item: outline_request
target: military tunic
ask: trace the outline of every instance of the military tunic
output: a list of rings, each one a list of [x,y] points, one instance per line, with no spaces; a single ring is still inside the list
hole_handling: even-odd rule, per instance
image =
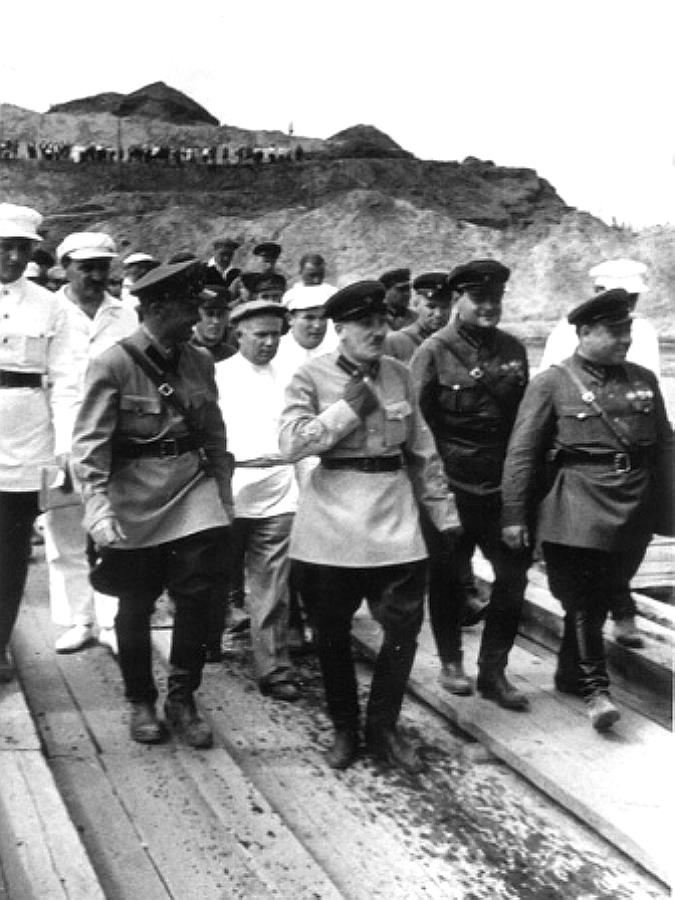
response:
[[[455,512],[430,431],[421,416],[408,370],[399,362],[384,356],[372,384],[381,404],[363,422],[342,397],[350,376],[337,365],[337,351],[309,361],[295,373],[286,391],[286,404],[280,423],[280,446],[282,454],[291,462],[316,454],[323,459],[367,457],[396,457],[403,453],[404,467],[392,472],[362,472],[347,468],[328,469],[319,464],[311,473],[301,494],[291,539],[290,557],[310,563],[355,568],[394,565],[427,558],[419,523],[417,502],[424,507],[436,527],[442,530],[456,524]]]
[[[503,525],[524,524],[532,494],[534,473],[538,471],[545,451],[553,450],[554,481],[539,507],[537,535],[540,541],[611,551],[619,550],[649,537],[651,532],[650,481],[652,474],[649,451],[672,439],[662,396],[654,372],[629,362],[619,366],[597,366],[576,354],[564,363],[573,368],[589,392],[583,397],[566,373],[555,365],[535,378],[525,396],[511,439],[503,484]],[[641,462],[632,466],[626,458],[626,449],[610,431],[590,402],[592,395],[614,421],[623,427]],[[603,460],[591,465],[591,454],[604,454]],[[606,457],[618,453],[616,464]]]
[[[54,454],[69,451],[72,421],[78,397],[78,378],[71,364],[70,347],[70,326],[64,301],[23,277],[12,283],[0,285],[0,370],[16,373],[32,373],[43,376],[43,386],[0,388],[0,491],[22,492],[39,490],[39,468],[52,464]]]
[[[516,338],[498,329],[475,329],[453,321],[433,335],[416,353],[411,362],[411,369],[419,394],[420,407],[435,437],[450,485],[455,491],[479,497],[499,494],[503,461],[510,433],[528,378],[528,366],[525,348]],[[454,355],[455,348],[466,362],[467,367]],[[489,382],[490,391],[484,386]]]
[[[385,354],[393,357],[406,364],[408,364],[417,349],[433,332],[427,329],[422,328],[418,322],[415,322],[399,330],[390,332],[385,336],[384,349]]]
[[[205,351],[182,344],[174,386],[180,400],[188,409],[201,431],[209,465],[208,475],[195,450],[175,455],[150,455],[126,459],[123,446],[186,437],[188,430],[182,417],[162,400],[155,385],[120,345],[115,345],[90,362],[87,372],[84,395],[75,426],[73,452],[75,471],[82,485],[87,530],[107,516],[116,515],[128,538],[116,545],[121,549],[155,546],[201,531],[230,524],[232,517],[229,459],[226,450],[224,426],[217,401],[213,361]],[[151,346],[160,352],[142,326],[130,338],[144,354]]]

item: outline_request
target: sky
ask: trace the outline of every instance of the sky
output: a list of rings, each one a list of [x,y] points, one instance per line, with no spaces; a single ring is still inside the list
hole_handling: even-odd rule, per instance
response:
[[[365,0],[201,0],[191,3],[124,0],[96,4],[96,0],[35,0],[22,4],[3,4],[0,62],[0,101],[43,112],[52,104],[107,91],[126,93],[160,80],[188,94],[225,124],[254,129],[287,129],[291,121],[296,135],[325,138],[356,123],[373,124],[422,159],[459,160],[471,155],[503,165],[533,168],[554,186],[565,202],[611,221],[638,227],[675,222],[675,52],[675,3],[671,0]]]

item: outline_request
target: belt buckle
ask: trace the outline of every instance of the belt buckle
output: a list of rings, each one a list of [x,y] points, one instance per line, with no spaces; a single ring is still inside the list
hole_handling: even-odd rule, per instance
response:
[[[376,463],[374,459],[366,457],[362,459],[361,468],[363,472],[368,473],[372,473],[376,471]]]
[[[179,455],[178,450],[178,444],[175,438],[161,439],[158,446],[158,454],[160,459],[170,459],[175,458]]]
[[[632,467],[630,457],[627,452],[619,452],[614,455],[615,472],[620,473],[626,473],[630,472]]]

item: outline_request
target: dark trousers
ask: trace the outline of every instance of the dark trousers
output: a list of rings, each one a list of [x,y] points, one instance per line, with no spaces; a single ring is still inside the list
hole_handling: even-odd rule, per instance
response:
[[[5,653],[17,616],[25,585],[31,551],[31,539],[33,523],[38,513],[38,492],[10,492],[0,491],[0,655]]]
[[[125,697],[131,701],[155,703],[157,692],[152,671],[150,620],[157,599],[165,588],[175,604],[168,686],[169,697],[186,699],[199,687],[204,661],[204,646],[208,632],[208,618],[214,590],[219,584],[224,591],[226,580],[225,528],[214,528],[156,546],[129,550],[110,550],[111,561],[123,568],[124,576],[119,592],[119,607],[115,623],[119,649],[118,658],[125,687]]]
[[[580,684],[584,696],[607,692],[609,687],[602,630],[614,597],[629,592],[629,585],[646,552],[646,546],[643,542],[619,552],[610,552],[545,542],[542,546],[550,590],[563,607],[565,613],[563,637],[558,658],[558,677],[564,681]]]
[[[492,566],[494,575],[478,659],[479,675],[489,681],[503,672],[516,636],[521,613],[531,555],[528,551],[514,552],[508,549],[501,540],[500,505],[498,498],[471,498],[470,502],[458,495],[456,499],[460,520],[464,530],[462,541],[467,546],[477,545]],[[429,604],[431,625],[439,657],[442,662],[458,662],[461,658],[461,624],[467,600],[465,574],[456,554],[451,551],[431,523],[424,522],[424,531],[430,555],[429,570]]]
[[[320,662],[329,714],[336,728],[357,729],[359,716],[356,677],[351,646],[351,622],[364,597],[367,601],[372,615],[384,631],[383,641],[375,664],[367,710],[367,727],[375,729],[393,727],[398,719],[407,681],[414,659],[417,643],[416,639],[422,624],[426,566],[424,561],[374,568],[348,568],[317,565],[299,562],[295,563],[299,588],[305,602]]]

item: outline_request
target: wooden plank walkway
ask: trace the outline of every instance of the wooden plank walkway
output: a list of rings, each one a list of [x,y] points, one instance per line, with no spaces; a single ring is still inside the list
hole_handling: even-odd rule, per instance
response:
[[[482,743],[514,769],[667,884],[673,874],[672,834],[674,821],[673,768],[675,745],[672,732],[629,708],[622,707],[622,718],[612,731],[601,736],[590,727],[582,699],[558,694],[553,688],[554,658],[519,643],[510,654],[509,678],[531,698],[531,713],[511,713],[478,696],[456,697],[443,690],[437,682],[439,666],[428,623],[423,628],[409,688],[416,695]],[[381,639],[379,626],[363,610],[355,620],[354,636],[359,647],[373,656]],[[480,626],[464,630],[464,648],[467,673],[475,678]]]
[[[0,686],[0,832],[0,895],[15,900],[103,900],[104,894],[42,753],[40,742],[26,710],[23,695],[19,685],[15,682]]]
[[[418,777],[387,771],[365,755],[345,774],[329,770],[322,755],[331,737],[316,661],[310,660],[298,665],[303,697],[297,704],[280,704],[260,695],[252,678],[246,641],[232,662],[207,668],[198,699],[215,731],[215,747],[198,753],[173,739],[161,746],[142,747],[128,740],[128,716],[117,665],[105,648],[94,646],[79,654],[56,655],[52,647],[57,631],[49,620],[43,566],[34,566],[13,643],[23,686],[39,731],[39,743],[15,692],[12,718],[15,722],[14,752],[45,754],[56,786],[69,816],[66,822],[51,814],[41,833],[25,829],[32,819],[14,807],[27,842],[21,857],[0,844],[0,899],[73,896],[160,900],[198,896],[207,900],[233,897],[326,900],[373,898],[449,900],[509,900],[593,896],[601,900],[662,900],[664,887],[499,762],[490,751],[447,724],[448,711],[439,703],[445,719],[422,704],[406,702],[401,727],[419,743],[428,768]],[[61,853],[61,832],[69,828],[81,844],[101,887],[82,893],[51,893],[27,866],[42,857],[43,865]],[[569,744],[553,725],[536,727],[542,742],[549,740],[547,777],[554,782],[558,745],[581,754],[590,729],[578,713],[581,743]],[[158,685],[164,695],[169,631],[153,631]],[[522,717],[511,749],[516,758],[526,756],[525,738],[537,716]],[[477,721],[488,747],[490,720],[507,715],[492,704],[484,704]],[[536,683],[544,663],[531,653],[526,677]],[[433,662],[424,681],[432,694],[437,671]],[[360,665],[360,690],[364,695],[371,673]],[[7,805],[4,777],[0,773],[0,803]],[[73,890],[76,876],[59,860]],[[517,770],[517,760],[503,758]]]

